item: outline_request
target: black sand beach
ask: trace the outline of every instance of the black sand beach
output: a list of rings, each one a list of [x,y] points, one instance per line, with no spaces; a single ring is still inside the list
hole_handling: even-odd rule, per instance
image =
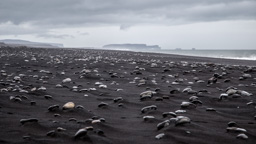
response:
[[[215,144],[219,143],[238,144],[243,143],[256,144],[256,61],[250,61],[181,56],[162,54],[78,49],[52,49],[30,48],[12,48],[8,47],[0,49],[0,68],[1,72],[0,81],[0,143],[8,143],[25,144],[40,143],[45,144],[49,143],[56,144],[60,143],[67,144],[73,143],[116,144],[165,144],[169,143],[192,144]]]

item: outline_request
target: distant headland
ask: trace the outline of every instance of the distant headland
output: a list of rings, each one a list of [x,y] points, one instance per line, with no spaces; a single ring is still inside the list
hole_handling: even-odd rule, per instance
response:
[[[5,40],[0,40],[0,43],[2,43],[2,45],[5,44],[15,46],[21,46],[36,47],[42,47],[49,48],[54,47],[52,48],[57,47],[64,47],[63,44],[57,43],[49,43],[37,42],[33,42],[24,40],[14,39],[3,39]]]

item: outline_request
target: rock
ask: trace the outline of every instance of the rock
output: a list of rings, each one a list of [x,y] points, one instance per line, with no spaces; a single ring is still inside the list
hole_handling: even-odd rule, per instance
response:
[[[251,105],[256,105],[256,103],[255,103],[251,101],[252,102],[248,102],[247,104],[248,106]]]
[[[65,104],[64,104],[62,108],[64,110],[72,109],[76,106],[75,105],[73,102],[69,102]]]
[[[242,133],[237,135],[237,139],[241,139],[245,140],[248,139],[248,136],[245,134]]]
[[[62,131],[66,131],[67,130],[61,127],[58,127],[57,130],[58,132]]]
[[[177,114],[182,113],[186,113],[186,110],[176,110],[175,113]]]
[[[157,106],[155,105],[149,105],[151,106],[147,106],[141,109],[141,113],[144,113],[150,110],[157,110]]]
[[[36,101],[30,101],[31,106],[32,105],[36,105]]]
[[[94,124],[103,122],[99,119],[95,120],[94,120],[90,123]]]
[[[28,140],[32,139],[31,138],[31,136],[23,136],[23,139]]]
[[[56,134],[55,130],[50,130],[52,131],[47,132],[46,136],[55,137],[56,135]]]
[[[95,86],[103,85],[103,83],[101,82],[95,82]]]
[[[39,89],[38,87],[38,91],[42,90],[40,91],[46,91],[46,88],[43,86],[42,85]]]
[[[226,131],[227,129],[227,132],[247,132],[245,129],[236,127],[227,127]]]
[[[180,93],[180,91],[176,89],[172,90],[171,89],[170,94],[175,94]]]
[[[44,98],[47,99],[52,99],[52,96],[50,95],[44,95]]]
[[[242,96],[251,96],[254,95],[246,91],[239,90],[236,92]]]
[[[14,102],[22,102],[21,98],[18,96],[10,96],[9,99]]]
[[[54,114],[54,117],[61,117],[61,115],[59,114]]]
[[[210,77],[212,78],[208,79],[208,84],[212,84],[217,82],[217,78],[215,77]]]
[[[18,76],[16,76],[12,79],[16,81],[21,81],[21,78]]]
[[[232,81],[229,79],[225,79],[224,82],[226,83]]]
[[[246,74],[246,73],[241,76],[246,79],[247,78],[251,78],[252,77],[251,74]]]
[[[140,95],[140,97],[149,96],[151,97],[155,94],[157,93],[153,91],[144,91],[146,92],[142,92]]]
[[[182,125],[188,123],[192,122],[191,121],[190,118],[189,118],[185,116],[177,116],[175,124],[175,126]]]
[[[231,121],[228,123],[228,127],[236,127],[237,125],[237,123],[233,121]]]
[[[107,85],[101,84],[103,85],[99,85],[99,88],[107,88]]]
[[[151,120],[156,118],[153,116],[145,116],[144,115],[143,120],[146,121]]]
[[[186,93],[190,92],[188,91],[192,91],[192,90],[189,86],[188,88],[186,88],[181,92]]]
[[[86,128],[81,128],[83,129],[80,129],[75,133],[74,138],[80,138],[86,135],[87,133],[87,132]]]
[[[62,79],[62,83],[66,83],[71,82],[71,78],[67,78],[63,80]]]
[[[224,93],[222,93],[221,95],[220,93],[219,100],[227,99],[228,98],[228,94]]]
[[[85,128],[87,131],[93,131],[94,127],[93,129],[93,126],[89,126]]]
[[[159,140],[160,139],[161,139],[166,135],[163,133],[161,133],[155,136],[155,138]]]
[[[98,129],[94,132],[97,133],[99,135],[103,136],[104,134],[104,132],[100,129]]]
[[[81,105],[78,105],[74,108],[79,109],[83,109],[85,108]]]
[[[196,105],[190,102],[182,102],[181,104],[181,108],[195,108],[196,106]]]
[[[194,100],[190,102],[194,104],[196,105],[198,104],[202,105],[203,104],[202,101],[198,100]]]
[[[69,118],[69,122],[70,121],[76,122],[78,120],[75,118]]]
[[[104,102],[102,102],[97,106],[100,108],[109,106],[108,105],[108,104]]]
[[[145,95],[140,97],[140,101],[142,101],[149,100],[153,97],[149,95]]]
[[[155,101],[163,101],[163,98],[161,97],[157,97],[156,96]]]
[[[166,120],[158,124],[157,125],[157,130],[159,130],[165,127],[169,126],[170,122],[169,120]]]
[[[29,91],[33,92],[37,90],[37,88],[35,87],[33,88]]]
[[[60,84],[58,84],[54,87],[59,88],[61,88],[64,87]]]
[[[159,66],[155,63],[151,63],[151,68],[154,68]]]
[[[238,91],[234,89],[230,89],[226,91],[226,94],[231,95],[238,93],[236,92]]]
[[[171,116],[176,117],[177,116],[176,113],[172,112],[165,112],[162,114],[163,118],[164,118],[170,115]]]
[[[192,101],[200,99],[196,96],[191,96],[189,99],[189,101]]]
[[[123,107],[125,105],[123,103],[119,103],[118,106],[119,107]]]
[[[37,118],[29,118],[27,119],[21,119],[20,122],[22,125],[29,122],[36,122],[37,124],[38,120]]]
[[[48,111],[54,111],[59,110],[59,105],[53,105],[48,107]]]
[[[206,108],[206,111],[217,111],[213,108]]]
[[[116,97],[118,98],[114,98],[114,101],[115,103],[123,100],[123,98],[121,97]]]

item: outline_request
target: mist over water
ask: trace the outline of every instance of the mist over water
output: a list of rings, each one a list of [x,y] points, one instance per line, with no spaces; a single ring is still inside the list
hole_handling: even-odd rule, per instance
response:
[[[218,58],[236,59],[247,60],[256,60],[256,50],[163,50],[159,51],[154,51],[154,52],[170,54],[186,55],[191,56],[207,57]]]

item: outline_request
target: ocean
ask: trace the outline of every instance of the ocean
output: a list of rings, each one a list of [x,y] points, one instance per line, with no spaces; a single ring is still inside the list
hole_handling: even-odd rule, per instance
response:
[[[161,53],[172,54],[183,55],[192,56],[207,57],[218,58],[235,59],[248,60],[252,60],[256,61],[256,50],[159,50],[161,51],[157,50],[159,51],[151,51],[154,52]]]

